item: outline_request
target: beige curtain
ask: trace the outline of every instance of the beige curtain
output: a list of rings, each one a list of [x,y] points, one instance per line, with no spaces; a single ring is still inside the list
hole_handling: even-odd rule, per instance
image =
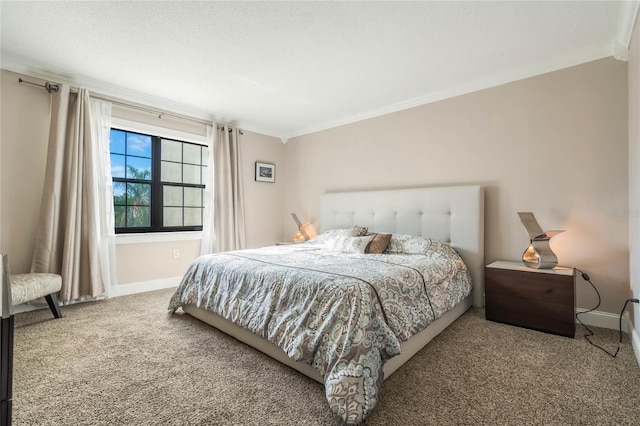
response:
[[[101,236],[99,207],[103,201],[100,197],[102,184],[95,168],[96,158],[101,158],[100,148],[92,135],[89,93],[86,89],[80,89],[77,94],[71,94],[68,85],[61,85],[58,92],[52,94],[50,133],[40,219],[31,271],[55,273],[62,275],[62,287],[59,298],[61,302],[102,295],[106,289],[101,270]],[[94,136],[99,132],[93,129]]]
[[[213,147],[210,151],[209,178],[206,185],[212,187],[211,198],[207,197],[210,202],[206,203],[203,229],[202,254],[235,250],[245,248],[245,232],[241,161],[239,142],[239,130],[227,126],[217,125],[210,129]]]

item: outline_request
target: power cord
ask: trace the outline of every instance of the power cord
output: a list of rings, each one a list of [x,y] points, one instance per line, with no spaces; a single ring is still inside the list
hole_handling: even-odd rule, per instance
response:
[[[631,298],[627,299],[620,313],[619,320],[619,342],[615,353],[612,353],[591,341],[590,336],[594,335],[593,331],[582,322],[579,315],[588,313],[596,310],[601,305],[601,297],[599,292],[587,273],[577,268],[573,268],[581,273],[582,278],[592,286],[598,297],[598,303],[594,308],[584,311],[575,313],[575,316],[578,322],[587,330],[588,334],[584,335],[585,339],[592,345],[601,350],[610,356],[615,358],[619,352],[622,341],[622,318],[627,306],[629,302],[636,303],[640,303],[640,299]]]

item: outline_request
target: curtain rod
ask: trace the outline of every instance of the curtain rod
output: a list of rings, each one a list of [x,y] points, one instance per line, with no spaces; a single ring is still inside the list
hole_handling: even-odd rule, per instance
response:
[[[54,92],[58,92],[59,90],[59,85],[46,82],[42,85],[24,80],[20,78],[18,79],[19,83],[23,83],[39,87],[45,88],[49,93]]]
[[[117,100],[101,94],[93,92],[90,92],[91,97],[102,100],[107,101],[120,106],[131,109],[145,112],[156,115],[157,115],[160,120],[163,116],[175,118],[181,120],[188,121],[204,125],[209,125],[213,123],[203,119],[194,118],[176,114],[169,112],[137,105]],[[59,91],[59,84],[55,83],[45,82],[45,84],[40,84],[32,82],[19,78],[17,82],[27,84],[43,88],[50,93]],[[72,88],[71,92],[77,92],[77,88]]]
[[[226,126],[228,127],[228,132],[231,133],[235,127],[229,125],[223,125],[217,124],[216,127],[218,130],[222,129]],[[244,134],[242,130],[241,129],[237,129],[239,134],[242,135]]]
[[[160,119],[164,117],[169,117],[185,121],[189,121],[197,124],[210,125],[213,123],[207,120],[184,116],[165,111],[160,110],[128,103],[127,102],[119,101],[109,97],[94,92],[90,92],[90,96],[95,99],[98,99],[110,102],[113,104],[126,108],[140,111],[155,115]]]

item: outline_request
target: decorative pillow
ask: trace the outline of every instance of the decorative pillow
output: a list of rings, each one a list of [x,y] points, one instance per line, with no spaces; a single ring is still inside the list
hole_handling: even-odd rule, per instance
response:
[[[434,252],[443,252],[455,254],[455,250],[447,244],[443,242],[425,237],[401,234],[392,234],[392,236],[386,249],[385,248],[385,253],[396,254],[402,253],[407,254],[428,254]]]
[[[367,247],[371,242],[373,238],[373,234],[369,236],[354,237],[346,236],[341,236],[334,239],[330,245],[329,249],[334,252],[344,253],[351,254],[364,254]]]
[[[392,234],[374,233],[376,234],[372,234],[373,237],[369,244],[365,250],[365,253],[369,253],[380,254],[384,252],[388,245],[391,239]]]
[[[348,236],[353,237],[357,237],[366,236],[368,232],[368,227],[364,227],[356,225],[350,229]]]

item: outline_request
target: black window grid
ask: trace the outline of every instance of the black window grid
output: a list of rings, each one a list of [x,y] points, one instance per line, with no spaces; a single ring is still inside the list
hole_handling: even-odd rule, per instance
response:
[[[124,178],[113,178],[113,182],[150,184],[151,186],[151,201],[149,207],[151,208],[150,227],[118,227],[116,222],[116,233],[174,232],[185,231],[202,231],[202,225],[192,226],[185,226],[185,208],[200,209],[200,222],[204,220],[204,193],[205,185],[202,181],[204,168],[208,166],[203,159],[204,145],[139,133],[146,136],[151,136],[152,142],[151,169],[151,180]],[[180,143],[182,150],[182,156],[184,160],[184,148],[187,144],[199,147],[200,163],[170,161],[161,159],[161,147],[162,139]],[[181,165],[181,183],[175,182],[162,181],[161,174],[163,161]],[[164,206],[163,191],[164,186],[182,187],[182,206]],[[163,211],[165,207],[179,207],[182,211],[181,220],[182,226],[164,226]],[[185,206],[185,193],[184,188],[195,188],[202,189],[200,196],[201,207]],[[200,184],[184,183],[184,164],[199,167]],[[127,160],[129,156],[127,153],[127,144],[125,140],[125,168],[127,168]],[[130,206],[126,200],[124,205],[114,205],[126,208]],[[130,157],[135,157],[148,159],[149,157],[130,155]],[[125,200],[129,199],[125,186]],[[130,132],[119,129],[113,129],[123,131],[128,134],[137,132]],[[147,207],[147,205],[135,204],[139,207]],[[111,154],[122,155],[120,152]]]

